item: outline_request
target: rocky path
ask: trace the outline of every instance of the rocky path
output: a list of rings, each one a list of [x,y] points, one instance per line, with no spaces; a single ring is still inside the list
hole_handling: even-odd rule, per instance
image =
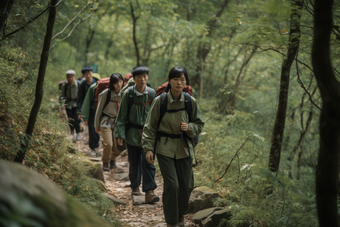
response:
[[[163,186],[161,174],[156,174],[156,182],[158,186],[154,193],[160,197],[160,201],[154,204],[144,204],[144,193],[140,196],[131,196],[131,190],[129,186],[130,182],[128,176],[128,171],[129,165],[126,150],[117,158],[117,161],[118,171],[104,172],[107,190],[107,195],[117,198],[123,204],[116,205],[116,211],[118,215],[118,218],[124,226],[153,227],[162,227],[166,226],[163,213],[162,197]],[[90,151],[88,144],[88,137],[87,128],[85,126],[83,134],[81,132],[82,140],[76,142],[75,146],[81,155],[88,155]],[[191,222],[191,214],[185,215],[185,226],[198,226]],[[95,157],[91,160],[101,162],[101,157]],[[102,151],[101,141],[99,150]]]

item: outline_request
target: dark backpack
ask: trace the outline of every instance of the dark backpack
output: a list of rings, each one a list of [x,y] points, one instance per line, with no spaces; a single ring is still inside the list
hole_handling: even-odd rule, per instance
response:
[[[167,112],[172,113],[170,112],[175,112],[183,110],[184,109],[170,110],[167,111],[167,93],[165,92],[160,95],[161,100],[160,107],[160,115],[158,125],[158,129],[160,125],[160,123],[165,113]],[[189,117],[189,122],[191,122],[192,104],[191,100],[191,96],[189,93],[183,92],[185,100],[185,109]],[[198,135],[193,138],[192,139],[192,144],[194,148],[198,143],[199,139],[199,135]]]

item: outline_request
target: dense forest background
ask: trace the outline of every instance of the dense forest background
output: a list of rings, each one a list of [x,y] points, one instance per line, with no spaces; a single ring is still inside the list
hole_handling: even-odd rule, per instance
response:
[[[13,160],[20,144],[28,147],[24,164],[46,175],[67,190],[78,178],[73,162],[81,162],[81,157],[67,157],[64,153],[73,145],[66,139],[66,121],[60,117],[60,107],[58,103],[58,82],[66,79],[65,72],[71,68],[80,76],[82,66],[96,64],[102,79],[116,72],[126,75],[135,65],[144,64],[150,68],[149,81],[154,89],[166,81],[168,71],[174,66],[186,67],[194,91],[193,95],[198,101],[206,123],[196,150],[195,185],[206,185],[219,191],[223,198],[215,201],[217,206],[230,206],[234,213],[230,223],[232,227],[246,222],[253,226],[259,225],[268,226],[318,226],[315,186],[315,175],[319,150],[319,120],[323,104],[312,64],[312,46],[314,35],[313,18],[315,13],[314,2],[307,0],[254,0],[250,1],[224,0],[146,0],[126,1],[104,0],[96,1],[82,0],[56,1],[56,16],[43,88],[44,93],[32,137],[25,135],[28,118],[34,101],[40,57],[44,40],[49,3],[41,0],[6,0],[8,14],[1,12],[0,45],[0,114],[1,122],[0,135],[1,159]],[[339,1],[333,3],[333,25],[330,38],[330,53],[333,73],[339,80],[340,72],[340,14]],[[93,209],[105,209],[93,205],[95,191],[90,195],[81,195],[83,202]],[[76,197],[80,191],[67,191]],[[62,162],[68,162],[69,166],[60,167]],[[60,178],[67,171],[69,178]],[[281,131],[273,131],[276,127],[282,127]]]

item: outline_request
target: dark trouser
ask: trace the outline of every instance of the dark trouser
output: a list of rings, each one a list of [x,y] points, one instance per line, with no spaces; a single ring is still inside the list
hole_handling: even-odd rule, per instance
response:
[[[67,109],[66,107],[66,112],[68,117],[68,121],[71,132],[72,135],[74,132],[74,128],[76,131],[76,133],[79,133],[80,129],[79,124],[80,123],[77,112],[77,108],[75,107],[71,108],[73,109]]]
[[[95,114],[95,110],[92,110],[91,108],[88,121],[88,125],[89,139],[89,147],[92,149],[98,148],[99,146],[99,134],[95,132],[94,124]]]
[[[157,154],[158,163],[163,177],[164,185],[162,200],[163,204],[163,209],[166,223],[173,225],[177,224],[179,220],[179,216],[181,216],[185,214],[188,208],[188,204],[191,193],[194,187],[194,180],[192,168],[192,163],[190,163],[189,158],[181,159],[176,159]]]
[[[149,190],[153,190],[158,187],[154,179],[156,170],[154,164],[149,164],[146,160],[146,156],[144,151],[143,148],[141,148],[127,144],[128,151],[129,171],[129,178],[131,183],[130,187],[133,188],[138,187],[141,183],[141,179],[143,175],[142,191],[145,192]]]

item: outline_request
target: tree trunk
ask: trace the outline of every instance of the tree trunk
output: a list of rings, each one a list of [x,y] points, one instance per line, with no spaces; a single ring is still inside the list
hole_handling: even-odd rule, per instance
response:
[[[204,42],[199,43],[196,57],[197,59],[197,63],[195,71],[196,73],[193,78],[192,83],[193,86],[198,86],[200,83],[201,74],[202,67],[201,65],[205,63],[207,55],[209,54],[211,47],[211,43],[208,41]],[[213,31],[216,27],[217,20],[222,14],[224,10],[227,6],[230,1],[231,0],[224,0],[219,9],[210,20],[206,24],[209,29],[208,32],[207,37],[210,37]]]
[[[2,0],[2,3],[0,3],[0,32],[1,34],[4,28],[5,30],[5,25],[10,12],[14,3],[14,0]],[[3,34],[5,33],[4,31]]]
[[[136,17],[135,14],[134,9],[132,3],[130,2],[131,15],[133,23],[133,40],[136,53],[137,66],[138,65],[140,65],[140,55],[138,46],[136,36],[136,31],[137,21],[139,17],[140,16]]]
[[[85,46],[85,58],[84,62],[85,64],[83,65],[87,65],[89,64],[88,61],[88,56],[87,56],[89,51],[89,47],[93,39],[95,31],[94,29],[90,29],[87,36],[86,35]]]
[[[18,151],[16,156],[14,162],[22,163],[25,157],[26,152],[33,132],[36,120],[41,104],[43,96],[43,86],[46,69],[48,61],[50,46],[52,38],[53,30],[56,14],[56,9],[55,5],[57,4],[58,0],[52,0],[50,9],[49,10],[49,14],[47,22],[46,31],[44,40],[43,49],[41,55],[40,63],[39,68],[36,86],[35,99],[33,106],[31,110],[24,138],[21,143],[21,147]]]
[[[284,132],[285,123],[288,98],[289,83],[290,77],[290,72],[291,66],[294,60],[299,47],[300,33],[300,21],[302,10],[303,0],[291,0],[291,21],[289,39],[289,43],[288,48],[287,55],[283,61],[282,65],[280,87],[278,107],[271,141],[271,145],[269,158],[269,162],[268,166],[271,171],[277,173],[279,169],[280,160],[282,143]]]
[[[319,121],[320,143],[318,162],[316,172],[316,200],[320,227],[338,227],[337,199],[338,179],[340,140],[340,122],[339,118],[340,114],[340,84],[333,73],[330,56],[330,34],[332,29],[333,21],[332,15],[333,1],[315,0],[314,15],[314,35],[312,53],[312,63],[323,103]]]

